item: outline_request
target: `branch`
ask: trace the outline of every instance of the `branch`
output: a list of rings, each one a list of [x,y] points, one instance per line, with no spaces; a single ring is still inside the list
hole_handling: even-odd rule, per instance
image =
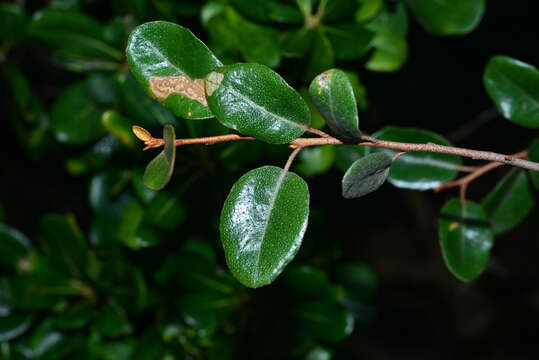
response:
[[[310,128],[308,132],[317,133],[322,137],[314,138],[298,138],[288,143],[291,148],[302,148],[312,146],[335,145],[343,144],[376,147],[397,150],[401,152],[424,152],[450,154],[468,158],[506,164],[513,166],[535,171],[539,171],[539,163],[534,162],[516,157],[520,153],[513,155],[508,155],[485,151],[467,149],[430,143],[408,143],[380,140],[367,136],[361,136],[362,142],[358,143],[350,142],[344,142],[327,134]],[[246,137],[235,134],[224,135],[196,138],[184,139],[177,139],[175,142],[176,146],[180,146],[190,144],[203,144],[210,145],[215,143],[242,140],[254,140],[254,137]],[[133,131],[137,137],[145,143],[145,150],[152,148],[157,148],[164,145],[164,140],[155,138],[146,130],[138,126],[133,126]],[[472,174],[479,170],[478,169],[466,168],[468,170],[473,170]]]

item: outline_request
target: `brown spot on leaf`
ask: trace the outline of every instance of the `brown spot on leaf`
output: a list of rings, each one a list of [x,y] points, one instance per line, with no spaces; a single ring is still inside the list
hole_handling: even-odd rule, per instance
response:
[[[204,79],[197,79],[193,80],[185,75],[178,75],[180,76],[156,77],[150,77],[150,89],[157,99],[164,99],[174,93],[180,94],[192,100],[198,101],[201,105],[207,106],[204,89]]]

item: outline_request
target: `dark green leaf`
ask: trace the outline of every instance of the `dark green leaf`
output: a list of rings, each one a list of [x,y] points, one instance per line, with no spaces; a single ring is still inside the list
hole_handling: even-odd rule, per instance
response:
[[[58,141],[64,143],[74,145],[85,144],[96,140],[106,133],[101,123],[101,115],[105,109],[104,106],[99,104],[93,96],[88,81],[83,81],[69,86],[56,98],[51,111],[51,127]]]
[[[0,343],[6,342],[16,338],[26,332],[32,324],[34,317],[33,315],[25,314],[8,314],[5,316],[0,313]]]
[[[276,73],[266,66],[258,64],[239,64],[222,67],[215,72],[210,73],[206,79],[206,94],[209,106],[219,121],[224,125],[240,132],[270,143],[287,143],[302,135],[309,125],[310,117],[307,106],[299,94],[293,89]]]
[[[535,128],[539,127],[539,71],[533,66],[505,56],[496,56],[491,58],[485,69],[484,78],[484,84],[487,91],[500,113],[509,120],[523,126]]]
[[[225,202],[221,216],[221,237],[228,265],[236,278],[245,285],[251,287],[258,287],[271,283],[282,271],[295,255],[299,248],[307,225],[309,208],[309,194],[307,186],[300,177],[277,167],[265,166],[251,171],[240,178],[233,186],[230,193]]]
[[[331,130],[339,136],[349,139],[356,139],[362,136],[358,126],[358,114],[356,100],[351,82],[347,76],[343,71],[336,69],[332,69],[319,74],[312,82],[309,88],[309,93],[313,101],[326,120]]]
[[[442,209],[439,224],[439,230],[440,244],[445,262],[450,271],[458,278],[463,281],[470,281],[478,277],[485,269],[488,262],[490,251],[493,245],[493,234],[489,226],[486,214],[480,205],[471,201],[466,201],[464,205],[457,199],[452,199],[446,203]]]
[[[111,303],[106,306],[98,316],[96,320],[96,328],[99,333],[104,336],[111,337],[117,337],[125,335],[131,333],[131,325],[130,325],[124,310],[116,303]]]
[[[94,58],[120,60],[124,57],[121,52],[108,44],[106,42],[104,38],[104,27],[93,19],[80,12],[62,9],[46,9],[36,12],[29,28],[29,34],[67,53],[87,58]]]
[[[346,296],[357,301],[371,301],[376,293],[378,286],[378,279],[376,274],[372,268],[366,265],[357,262],[355,263],[346,263],[339,265],[334,279],[346,289]]]
[[[146,91],[177,115],[189,119],[200,119],[212,117],[204,95],[204,83],[202,79],[209,73],[219,67],[221,63],[202,42],[187,29],[172,23],[161,21],[155,21],[138,26],[130,36],[126,51],[131,70],[137,79]]]
[[[497,235],[512,229],[524,219],[535,205],[534,195],[532,192],[532,186],[528,178],[526,171],[514,169],[506,175],[486,197],[481,203],[491,222],[492,226],[492,231]]]
[[[296,299],[302,300],[333,299],[336,297],[335,293],[335,289],[328,280],[326,275],[319,269],[308,266],[296,266],[288,269],[283,276],[287,292],[291,296]]]
[[[149,189],[145,187],[143,181],[143,176],[144,172],[141,168],[137,168],[133,170],[132,179],[132,185],[135,192],[139,199],[143,204],[147,205],[158,193],[157,191]]]
[[[419,152],[410,152],[400,157],[392,164],[388,179],[391,184],[398,187],[419,190],[425,190],[433,188],[451,180],[457,175],[460,164],[460,157],[453,155]],[[426,143],[430,142],[443,145],[451,145],[444,138],[434,133],[419,129],[389,126],[385,128],[373,135],[376,139],[412,143]],[[397,150],[383,149],[371,149],[375,152],[384,152],[391,156],[397,153]]]
[[[146,215],[145,219],[151,224],[158,228],[168,230],[173,230],[184,221],[187,214],[187,211],[185,207],[179,200],[178,195],[165,192],[159,192],[155,198],[150,202],[146,211]]]
[[[85,272],[87,262],[88,250],[85,238],[78,226],[74,215],[47,215],[42,218],[40,228],[41,234],[45,243],[45,250],[53,260],[58,269],[65,273],[80,276]]]
[[[301,24],[303,20],[302,14],[299,12],[298,8],[291,4],[282,3],[277,0],[234,0],[233,3],[236,8],[247,16],[259,22],[273,22],[291,24]]]
[[[90,183],[88,196],[90,205],[94,213],[103,215],[110,218],[112,214],[115,211],[113,203],[125,188],[129,181],[129,173],[126,171],[122,171],[115,169],[111,169],[111,170],[98,173],[91,178]]]
[[[114,110],[108,110],[102,114],[101,121],[103,126],[110,134],[114,136],[123,144],[129,147],[134,147],[136,141],[131,128],[135,124]]]
[[[336,61],[337,60],[349,61],[357,59],[368,51],[372,44],[374,36],[374,32],[365,28],[363,25],[354,23],[331,26],[324,26],[323,30],[331,43]]]
[[[54,325],[61,329],[73,330],[82,328],[95,316],[96,312],[95,307],[96,303],[93,301],[83,300],[71,306],[67,309],[54,318]]]
[[[310,52],[308,56],[309,60],[305,71],[304,78],[305,82],[310,82],[318,74],[334,66],[334,60],[335,58],[333,49],[330,42],[325,33],[325,32],[318,28],[319,29],[313,30],[313,44]]]
[[[47,360],[61,359],[70,358],[70,354],[79,346],[83,340],[81,337],[78,337],[66,335],[54,329],[53,322],[48,319],[34,328],[30,335],[24,337],[22,342],[19,342],[17,347],[20,352],[29,356],[23,358],[33,358]]]
[[[318,340],[330,342],[337,342],[342,340],[353,331],[354,325],[354,321],[351,313],[341,304],[335,301],[321,300],[319,301],[307,302],[300,305],[297,311],[297,316],[301,319],[302,323],[306,330],[314,335]]]
[[[355,14],[356,21],[360,22],[365,22],[370,20],[378,14],[382,9],[384,4],[384,0],[358,0],[361,4],[360,7]]]
[[[432,34],[441,36],[466,34],[474,30],[479,23],[485,10],[485,0],[439,0],[435,1],[415,0],[406,0],[409,6],[417,20],[425,29]]]
[[[297,58],[305,57],[311,48],[315,34],[314,32],[310,30],[305,28],[300,29],[287,31],[282,34],[279,40],[281,52],[283,56],[288,57],[299,57]]]
[[[365,110],[368,106],[367,95],[367,91],[364,85],[362,84],[358,75],[356,72],[351,72],[347,71],[346,74],[352,86],[353,92],[355,96],[358,106],[360,110]]]
[[[372,153],[374,154],[369,154],[353,163],[344,175],[342,182],[342,196],[348,199],[357,198],[375,191],[384,183],[388,175],[392,160],[390,156],[384,153]]]
[[[175,158],[176,154],[175,135],[174,127],[170,125],[165,125],[163,133],[163,137],[165,141],[165,147],[158,156],[149,163],[145,170],[143,181],[145,186],[153,190],[161,190],[169,181],[174,169]]]
[[[26,34],[26,29],[28,21],[21,6],[14,3],[12,4],[4,3],[0,5],[0,46],[4,46],[8,48],[18,44],[23,40]]]
[[[338,169],[344,173],[348,170],[351,165],[357,160],[360,159],[366,155],[368,149],[363,146],[358,146],[353,145],[349,146],[335,146],[335,153],[336,157],[335,160],[335,164]]]
[[[26,236],[17,230],[7,225],[0,224],[0,267],[13,268],[17,263],[28,255],[31,249],[31,245]]]
[[[335,148],[331,146],[319,146],[315,147],[310,147],[302,150],[298,157],[298,162],[296,168],[300,174],[306,177],[310,177],[327,172],[333,164],[335,157]]]
[[[141,248],[145,242],[140,240],[137,232],[144,218],[144,210],[136,199],[131,198],[123,208],[120,217],[119,222],[117,225],[117,235],[120,241],[135,250]]]

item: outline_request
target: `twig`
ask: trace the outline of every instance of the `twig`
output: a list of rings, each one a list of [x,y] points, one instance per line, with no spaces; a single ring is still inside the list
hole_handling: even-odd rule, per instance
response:
[[[291,154],[290,154],[284,167],[284,172],[288,172],[294,160],[299,153],[303,148],[301,147],[297,147],[297,148],[293,150]]]
[[[380,140],[367,136],[361,136],[362,143],[351,143],[345,142],[324,133],[328,136],[316,138],[298,138],[288,143],[293,148],[302,148],[310,146],[335,145],[343,144],[376,147],[397,150],[403,152],[424,152],[450,154],[473,159],[507,164],[513,166],[535,171],[539,171],[539,163],[534,162],[522,159],[514,155],[506,155],[492,152],[468,149],[448,146],[431,143],[408,143]],[[234,134],[185,139],[177,139],[175,143],[178,146],[190,144],[204,144],[209,145],[222,142],[241,140],[253,140],[256,138],[250,137],[246,137]],[[146,146],[144,149],[155,148],[165,145],[163,139],[154,138],[149,132],[139,126],[134,126],[133,131],[138,138],[144,142]],[[473,170],[472,174],[478,171],[481,168]]]

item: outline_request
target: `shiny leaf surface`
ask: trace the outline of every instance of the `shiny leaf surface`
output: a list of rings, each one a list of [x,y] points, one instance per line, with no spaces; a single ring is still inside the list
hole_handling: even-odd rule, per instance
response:
[[[446,264],[450,271],[458,278],[463,281],[470,281],[478,277],[485,269],[488,262],[490,251],[493,245],[493,234],[489,226],[487,216],[480,205],[471,201],[466,201],[463,208],[459,199],[452,199],[445,204],[441,211],[439,223],[439,238],[443,256]]]
[[[343,71],[336,69],[332,69],[319,74],[312,82],[309,88],[309,93],[313,101],[326,120],[331,130],[339,136],[348,139],[356,139],[362,136],[358,126],[358,117],[357,104],[352,85],[347,75]]]
[[[298,250],[307,226],[309,209],[309,193],[306,183],[298,176],[292,173],[284,172],[280,167],[266,166],[251,171],[240,178],[233,186],[226,200],[222,211],[220,229],[222,242],[225,252],[227,263],[233,274],[240,282],[249,287],[258,287],[271,283],[282,271],[295,255]]]
[[[384,183],[388,175],[392,161],[391,157],[384,153],[372,153],[374,154],[369,154],[353,163],[345,174],[342,180],[342,193],[343,197],[349,199],[358,198],[375,191]]]
[[[223,125],[236,130],[245,135],[249,135],[270,143],[287,143],[302,135],[310,123],[310,117],[307,106],[299,94],[293,89],[276,73],[264,65],[256,64],[237,64],[220,68],[215,72],[210,73],[206,79],[206,94],[209,106],[217,118]]]
[[[156,21],[140,25],[130,35],[126,51],[129,64],[133,73],[148,94],[163,104],[175,114],[188,119],[200,119],[212,117],[204,96],[203,78],[222,64],[201,41],[187,29],[172,23],[161,21]]]
[[[460,164],[460,157],[453,155],[419,152],[411,152],[399,157],[393,164],[389,173],[388,179],[391,184],[398,187],[419,190],[425,190],[433,188],[451,180],[457,175]],[[372,136],[378,139],[414,143],[426,143],[431,142],[436,144],[449,145],[448,141],[436,134],[428,131],[412,128],[396,127],[388,126]],[[398,152],[396,150],[372,148],[371,151],[376,152],[383,152],[391,156]]]
[[[487,91],[500,113],[509,120],[523,126],[535,128],[539,127],[539,71],[533,66],[505,56],[496,56],[491,58],[485,69],[484,78],[484,84]]]
[[[514,169],[506,175],[486,197],[481,203],[491,222],[493,232],[497,235],[507,231],[518,225],[527,215],[535,205],[534,194],[532,191],[532,185],[529,180],[526,171]]]

